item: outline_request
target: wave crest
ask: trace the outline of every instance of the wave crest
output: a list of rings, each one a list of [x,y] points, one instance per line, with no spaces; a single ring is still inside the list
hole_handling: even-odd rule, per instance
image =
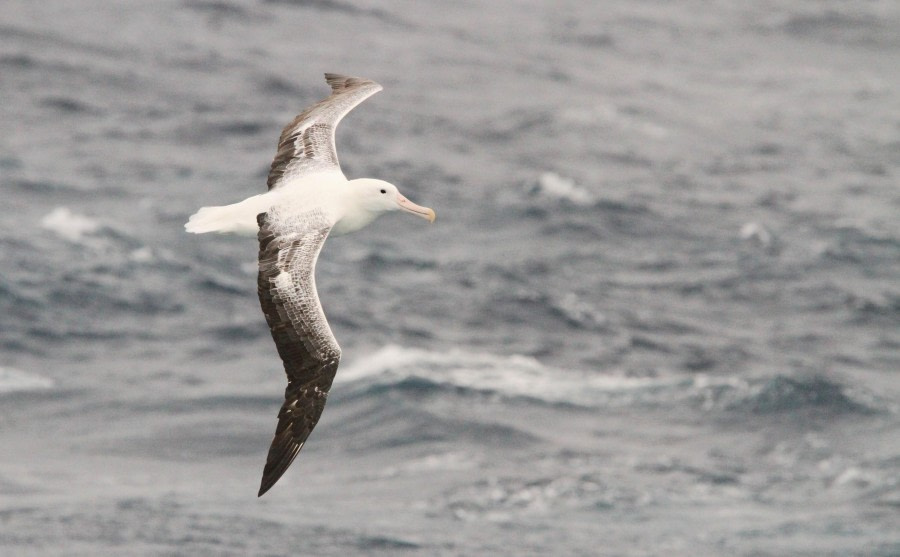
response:
[[[0,367],[0,395],[17,392],[22,392],[42,390],[52,388],[54,384],[53,380],[31,373],[11,368]]]
[[[893,410],[872,394],[817,374],[777,374],[747,379],[702,374],[653,376],[631,376],[618,372],[562,369],[545,365],[533,358],[521,355],[502,356],[458,350],[434,351],[389,345],[343,368],[337,378],[338,382],[349,383],[354,396],[369,395],[391,391],[403,391],[419,395],[448,394],[482,394],[505,400],[515,400],[583,408],[662,407],[679,407],[707,412],[730,414],[740,413],[773,414],[795,411],[812,411],[833,414],[870,414]]]
[[[608,399],[611,393],[658,387],[662,384],[674,384],[678,381],[568,370],[546,366],[533,358],[521,355],[502,356],[458,350],[440,352],[389,345],[342,369],[337,378],[339,382],[349,383],[366,392],[413,387],[418,391],[440,389],[488,394],[508,399],[524,399],[547,403],[591,407]]]

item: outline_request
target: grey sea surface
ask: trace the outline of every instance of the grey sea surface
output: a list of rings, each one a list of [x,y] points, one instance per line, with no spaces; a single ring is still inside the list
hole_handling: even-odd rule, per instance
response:
[[[617,555],[900,556],[900,4],[892,1],[470,1],[446,3],[328,0],[3,1],[0,5],[0,541],[1,555]],[[369,77],[386,87],[345,119],[336,138],[346,175],[390,180],[414,201],[436,209],[436,223],[390,214],[358,234],[329,239],[318,265],[318,291],[345,356],[323,418],[291,469],[265,498],[255,496],[283,392],[285,377],[256,299],[254,239],[184,234],[183,223],[199,206],[227,204],[262,191],[279,131],[297,112],[326,95],[325,71]]]

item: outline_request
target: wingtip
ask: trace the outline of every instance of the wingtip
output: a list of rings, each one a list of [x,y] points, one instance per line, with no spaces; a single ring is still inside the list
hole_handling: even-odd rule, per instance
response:
[[[266,493],[275,485],[280,478],[284,471],[283,469],[280,474],[272,474],[270,470],[267,469],[264,473],[260,485],[257,497],[262,497]]]
[[[326,82],[331,87],[334,92],[338,92],[344,89],[349,85],[350,81],[355,79],[354,77],[328,72],[324,74]]]
[[[270,475],[264,474],[263,479],[262,477],[261,482],[257,497],[261,497],[271,489],[277,482],[280,476],[274,478]]]
[[[333,93],[339,93],[353,87],[361,85],[376,86],[378,91],[382,90],[382,86],[367,78],[350,76],[341,74],[326,72],[324,75],[327,83],[332,89]]]

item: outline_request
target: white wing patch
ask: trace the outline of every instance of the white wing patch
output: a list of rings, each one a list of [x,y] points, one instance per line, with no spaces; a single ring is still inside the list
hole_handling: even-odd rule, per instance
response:
[[[328,324],[319,300],[315,283],[315,264],[331,226],[328,218],[320,211],[286,215],[280,214],[276,208],[268,214],[279,243],[276,266],[280,272],[270,280],[281,306],[295,329],[313,351],[313,355],[323,361],[340,354],[340,348]],[[293,232],[277,234],[288,226]]]

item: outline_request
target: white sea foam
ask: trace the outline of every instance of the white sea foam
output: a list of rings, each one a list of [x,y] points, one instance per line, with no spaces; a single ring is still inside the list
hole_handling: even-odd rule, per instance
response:
[[[156,256],[151,248],[147,246],[142,246],[142,247],[132,250],[129,255],[130,260],[136,263],[149,263],[153,262],[157,259]]]
[[[405,461],[397,466],[389,466],[378,473],[378,477],[389,477],[437,471],[454,471],[469,470],[475,468],[479,465],[478,457],[463,451],[451,451],[442,453],[431,454]]]
[[[72,212],[68,207],[57,207],[42,218],[40,223],[42,227],[53,232],[64,239],[73,242],[79,242],[84,236],[98,232],[102,227],[98,222],[88,217]]]
[[[436,384],[485,392],[512,398],[524,397],[555,403],[567,403],[588,406],[609,398],[611,394],[676,385],[684,380],[635,377],[628,377],[621,374],[565,370],[546,366],[533,358],[520,355],[502,356],[458,350],[439,352],[389,345],[348,365],[338,373],[337,380],[341,382],[356,382],[391,385],[410,379],[419,379]]]
[[[34,374],[11,368],[0,367],[0,394],[6,393],[41,390],[53,387],[54,383],[51,379]]]
[[[786,378],[780,375],[745,379],[728,376],[668,374],[650,377],[636,377],[609,370],[573,370],[548,366],[531,357],[519,355],[503,356],[459,350],[433,351],[389,345],[346,365],[337,375],[338,382],[355,384],[358,388],[367,389],[373,386],[391,386],[410,381],[484,393],[507,399],[524,398],[555,404],[569,404],[587,407],[619,407],[646,404],[684,404],[706,411],[739,411],[764,412],[823,406],[820,392],[825,390],[833,400],[827,404],[833,411],[865,411],[869,408],[880,408],[884,405],[866,399],[823,379],[811,378],[803,380]]]
[[[771,247],[774,241],[774,237],[770,230],[763,225],[756,222],[747,222],[740,228],[740,236],[742,240],[753,242],[762,247]]]
[[[595,200],[589,191],[575,184],[574,180],[559,175],[553,172],[544,172],[539,176],[536,186],[536,193],[555,199],[567,201],[577,205],[591,205]]]

